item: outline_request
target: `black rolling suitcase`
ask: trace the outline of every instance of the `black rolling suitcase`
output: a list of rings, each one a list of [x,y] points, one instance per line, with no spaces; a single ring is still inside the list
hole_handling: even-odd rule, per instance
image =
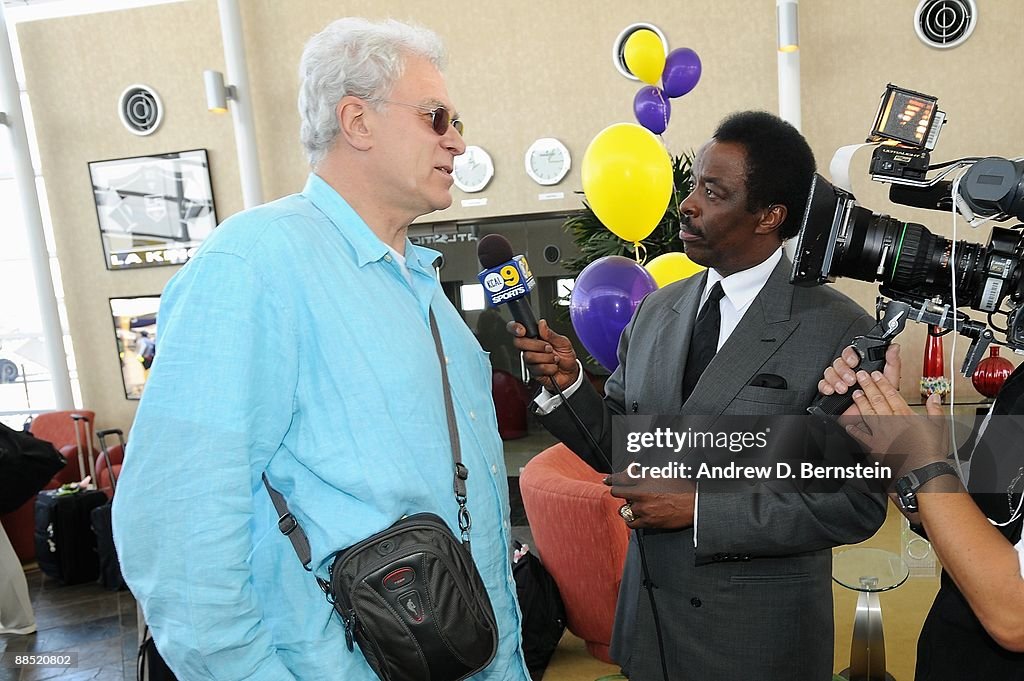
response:
[[[101,491],[84,489],[74,483],[55,490],[45,490],[39,493],[35,507],[35,539],[36,555],[40,570],[66,585],[95,581],[99,575],[99,562],[97,552],[96,537],[91,527],[91,511],[107,502],[107,496]]]
[[[91,510],[91,522],[96,538],[99,566],[99,581],[107,590],[122,590],[127,588],[122,575],[114,544],[111,517],[112,501],[107,502]],[[107,468],[110,472],[112,495],[116,490],[116,474],[109,456],[109,451],[105,439],[111,435],[116,435],[121,445],[122,451],[125,451],[123,432],[116,428],[96,432],[101,448],[100,457],[106,461]]]

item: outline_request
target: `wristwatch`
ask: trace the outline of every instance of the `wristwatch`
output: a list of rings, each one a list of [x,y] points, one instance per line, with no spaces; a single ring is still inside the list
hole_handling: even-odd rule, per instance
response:
[[[917,492],[925,483],[936,477],[949,474],[958,477],[955,467],[946,462],[934,462],[914,470],[899,478],[895,484],[895,490],[901,509],[907,512],[913,513],[918,511]]]

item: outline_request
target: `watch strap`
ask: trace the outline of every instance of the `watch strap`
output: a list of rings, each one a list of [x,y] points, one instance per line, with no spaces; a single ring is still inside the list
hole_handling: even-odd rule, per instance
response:
[[[916,493],[925,483],[936,477],[949,474],[959,478],[956,470],[952,465],[944,461],[931,463],[910,472],[903,477],[908,478],[909,486],[909,491]]]
[[[903,510],[910,512],[917,512],[918,508],[917,497],[917,491],[930,480],[940,476],[949,474],[959,479],[959,475],[954,467],[945,461],[931,463],[911,471],[897,480],[894,488]]]

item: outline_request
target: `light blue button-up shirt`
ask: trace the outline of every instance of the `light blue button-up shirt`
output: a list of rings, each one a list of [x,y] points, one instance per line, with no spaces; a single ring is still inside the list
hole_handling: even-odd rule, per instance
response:
[[[415,512],[435,512],[457,531],[451,452],[439,364],[428,321],[428,308],[434,308],[447,360],[464,461],[469,469],[468,504],[473,517],[472,552],[492,600],[500,636],[499,653],[480,679],[525,681],[528,677],[520,648],[520,620],[510,566],[507,481],[490,389],[491,371],[487,356],[441,290],[432,265],[438,253],[406,242],[409,282],[383,242],[330,186],[312,174],[303,192],[236,215],[219,227],[168,285],[161,300],[157,357],[137,414],[114,505],[115,537],[125,578],[141,604],[160,650],[180,679],[254,680],[376,679],[359,652],[347,651],[341,622],[276,525],[276,515],[260,477],[265,470],[309,536],[315,573],[325,578],[332,554]]]

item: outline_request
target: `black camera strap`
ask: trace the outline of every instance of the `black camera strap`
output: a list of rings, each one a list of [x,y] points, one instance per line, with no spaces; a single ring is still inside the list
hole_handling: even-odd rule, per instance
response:
[[[471,517],[467,505],[467,486],[468,470],[462,462],[460,443],[447,369],[447,362],[433,310],[429,309],[429,318],[431,330],[441,370],[443,391],[454,470],[453,492],[459,506],[458,520],[462,543],[468,551],[470,547],[469,536],[471,525]],[[306,570],[310,572],[311,552],[308,538],[289,508],[283,495],[272,487],[264,471],[262,478],[278,516],[278,529],[290,540],[297,555]]]

